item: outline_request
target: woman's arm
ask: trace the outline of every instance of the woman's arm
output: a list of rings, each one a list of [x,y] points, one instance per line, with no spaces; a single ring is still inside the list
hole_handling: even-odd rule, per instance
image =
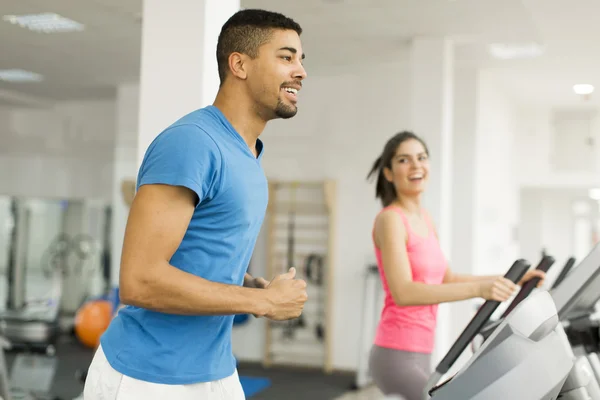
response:
[[[446,274],[445,274],[443,282],[446,283],[459,283],[470,282],[487,281],[496,279],[500,277],[500,275],[481,275],[461,274],[457,274],[453,272],[450,268],[447,268]]]
[[[486,281],[498,279],[502,275],[493,275],[483,276],[464,274],[455,274],[448,267],[446,274],[444,278],[444,283],[452,283],[471,282]],[[543,271],[536,269],[531,269],[533,270],[528,270],[525,274],[517,284],[518,286],[522,286],[528,281],[534,278],[541,278],[536,286],[536,287],[540,287],[544,284],[546,275]]]
[[[407,306],[436,304],[464,300],[477,297],[491,298],[503,301],[510,297],[514,291],[515,285],[502,277],[489,281],[479,281],[448,283],[433,285],[413,281],[410,265],[406,249],[406,231],[400,216],[392,210],[381,212],[375,223],[375,240],[382,253],[383,267],[394,302],[400,306]]]
[[[501,275],[483,275],[461,274],[456,274],[448,267],[442,283],[462,283],[469,282],[492,281],[502,277]],[[518,283],[519,286],[523,286],[524,283],[534,278],[540,278],[540,280],[536,287],[541,287],[545,280],[546,274],[542,271],[535,269],[527,271]],[[437,231],[429,214],[426,211],[426,215],[434,232],[435,236],[439,239]]]

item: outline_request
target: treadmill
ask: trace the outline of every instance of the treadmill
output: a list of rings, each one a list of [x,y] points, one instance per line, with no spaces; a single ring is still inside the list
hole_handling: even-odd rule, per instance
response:
[[[570,257],[567,261],[565,265],[558,276],[553,283],[551,290],[557,288],[563,281],[571,270],[572,268],[575,264],[576,260],[574,257]]]
[[[577,358],[582,365],[591,370],[599,393],[600,393],[600,360],[598,356],[600,349],[600,336],[599,319],[596,307],[600,297],[600,243],[595,246],[584,260],[570,272],[561,284],[557,288],[550,291],[555,301],[560,319],[564,327],[565,334],[570,343]]]
[[[0,334],[11,343],[11,348],[34,352],[40,352],[52,356],[55,352],[55,345],[60,334],[59,313],[62,286],[61,281],[62,277],[57,273],[47,276],[36,277],[27,275],[27,261],[26,257],[27,241],[27,235],[30,217],[30,212],[21,201],[14,199],[11,206],[14,222],[11,237],[7,282],[7,289],[8,293],[5,306],[0,308]],[[35,301],[26,298],[26,284],[28,279],[34,279],[40,288],[44,288],[45,292],[41,298]],[[54,256],[51,262],[57,262],[62,261],[64,250],[69,244],[59,237],[51,246]]]
[[[534,278],[525,283],[512,301],[497,320],[493,321],[488,321],[476,335],[471,344],[471,348],[473,352],[476,352],[489,337],[498,326],[523,299],[527,298],[536,288],[541,278]],[[541,259],[536,268],[537,269],[547,273],[555,262],[555,260],[552,256],[545,254]],[[564,267],[560,274],[563,275]]]
[[[559,321],[565,317],[589,313],[590,305],[598,300],[600,289],[600,243],[590,253],[579,266],[569,273],[561,284],[552,292],[544,291],[535,292],[520,302],[493,331],[486,342],[454,376],[439,385],[438,382],[449,370],[474,337],[490,318],[500,303],[488,301],[481,307],[432,374],[423,394],[423,399],[444,400],[485,400],[516,399],[539,400],[600,400],[600,390],[587,357],[575,355],[563,326]],[[524,260],[517,260],[505,276],[514,282],[518,281],[529,267]]]

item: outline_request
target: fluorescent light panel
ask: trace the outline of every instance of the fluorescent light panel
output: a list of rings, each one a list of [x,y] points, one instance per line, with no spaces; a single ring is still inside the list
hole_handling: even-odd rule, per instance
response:
[[[3,20],[35,32],[49,33],[83,31],[84,25],[55,13],[42,13],[40,14],[8,15],[3,16]]]
[[[43,80],[42,75],[32,72],[19,69],[8,69],[6,70],[0,70],[0,80],[11,82],[38,82]]]
[[[594,188],[589,190],[589,197],[593,200],[600,201],[600,188]]]
[[[594,86],[590,84],[577,84],[573,86],[573,88],[574,92],[579,95],[588,95],[593,93],[594,91]]]
[[[499,59],[514,59],[533,58],[542,55],[544,51],[543,47],[534,43],[520,45],[498,44],[491,44],[489,47],[489,51],[492,56]]]

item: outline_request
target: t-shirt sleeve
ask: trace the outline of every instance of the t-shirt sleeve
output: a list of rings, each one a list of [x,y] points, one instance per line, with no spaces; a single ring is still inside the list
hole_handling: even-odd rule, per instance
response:
[[[221,162],[220,152],[216,144],[208,134],[197,126],[192,124],[172,126],[160,134],[151,144],[145,154],[138,178],[138,187],[149,184],[161,184],[186,187],[195,192],[198,197],[198,204],[203,201],[212,198],[217,187]]]

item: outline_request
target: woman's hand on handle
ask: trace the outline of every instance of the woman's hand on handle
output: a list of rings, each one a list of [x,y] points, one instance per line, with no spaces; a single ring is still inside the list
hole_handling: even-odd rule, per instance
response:
[[[489,300],[502,302],[507,300],[512,297],[518,288],[517,284],[514,283],[507,279],[502,276],[497,277],[492,279],[479,282],[480,297],[484,298],[485,300]]]
[[[538,269],[531,269],[533,270],[528,270],[521,280],[519,281],[518,286],[522,286],[527,282],[532,279],[536,278],[540,278],[539,282],[537,283],[536,287],[541,287],[544,283],[546,275],[547,274],[543,271]]]

